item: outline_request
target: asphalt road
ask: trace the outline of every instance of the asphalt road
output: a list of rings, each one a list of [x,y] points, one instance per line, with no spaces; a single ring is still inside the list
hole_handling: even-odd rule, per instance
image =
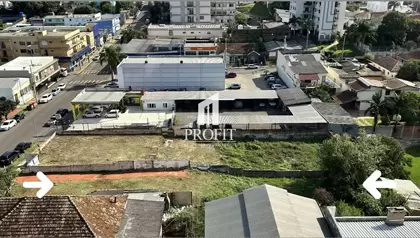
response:
[[[9,131],[0,132],[0,154],[9,150],[13,150],[18,143],[24,141],[35,141],[38,136],[42,136],[48,133],[54,127],[43,127],[44,125],[49,119],[58,109],[63,108],[71,109],[71,102],[76,95],[85,87],[87,81],[94,82],[99,86],[103,85],[105,81],[110,81],[112,76],[105,74],[101,75],[101,70],[103,67],[99,65],[99,63],[94,62],[78,74],[72,73],[66,77],[59,80],[57,84],[54,85],[38,96],[41,96],[45,93],[49,92],[62,82],[67,83],[67,88],[56,96],[49,102],[45,104],[39,104],[37,108],[26,113],[25,119]]]

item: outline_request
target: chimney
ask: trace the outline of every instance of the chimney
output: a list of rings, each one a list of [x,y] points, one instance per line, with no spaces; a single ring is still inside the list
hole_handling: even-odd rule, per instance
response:
[[[117,197],[115,196],[110,198],[110,203],[116,203],[117,199]]]
[[[405,208],[403,207],[390,207],[386,208],[388,209],[387,217],[385,223],[390,226],[399,226],[404,225],[404,222],[405,216],[407,212]]]

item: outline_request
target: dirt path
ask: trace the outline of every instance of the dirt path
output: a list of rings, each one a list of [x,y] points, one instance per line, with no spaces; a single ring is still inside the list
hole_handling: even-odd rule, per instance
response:
[[[132,178],[151,177],[165,177],[169,176],[180,177],[188,177],[188,171],[169,171],[167,172],[138,172],[134,173],[114,174],[75,174],[57,175],[51,174],[46,176],[53,182],[74,181],[104,180],[109,180],[128,179]],[[16,182],[21,183],[31,181],[39,181],[36,176],[25,176],[21,177],[17,177],[15,180]]]

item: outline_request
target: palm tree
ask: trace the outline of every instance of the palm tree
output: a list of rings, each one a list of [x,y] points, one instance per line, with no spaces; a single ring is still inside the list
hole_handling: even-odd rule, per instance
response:
[[[110,47],[104,47],[106,48],[102,51],[101,51],[99,60],[101,65],[105,62],[107,62],[108,66],[111,70],[112,76],[112,80],[114,80],[114,72],[116,71],[117,67],[119,64],[126,56],[125,54],[121,52],[121,48],[117,46],[118,47],[112,46],[108,46]]]
[[[388,112],[390,107],[387,101],[386,100],[382,100],[382,91],[379,91],[372,96],[372,99],[370,107],[365,111],[365,115],[369,115],[367,114],[373,115],[374,119],[373,128],[373,133],[375,133],[378,122],[381,115],[385,117],[388,117]]]
[[[395,8],[398,6],[400,6],[400,3],[397,1],[390,1],[388,4],[388,9],[392,9],[390,10],[395,11]]]
[[[310,31],[314,28],[314,24],[312,20],[313,19],[305,18],[298,18],[298,23],[301,28],[302,31],[306,31],[306,48],[304,49],[308,49],[309,39]]]
[[[370,43],[376,42],[376,32],[372,23],[368,20],[359,20],[361,21],[357,21],[350,26],[346,31],[349,42],[355,42],[358,46],[361,44],[365,44],[366,41]]]
[[[147,37],[146,33],[144,31],[140,31],[136,30],[131,27],[129,27],[121,32],[122,37],[121,38],[121,43],[127,43],[133,39],[143,39]]]
[[[294,14],[290,19],[288,24],[291,29],[292,29],[293,35],[295,35],[297,27],[298,27],[299,23],[299,20]]]

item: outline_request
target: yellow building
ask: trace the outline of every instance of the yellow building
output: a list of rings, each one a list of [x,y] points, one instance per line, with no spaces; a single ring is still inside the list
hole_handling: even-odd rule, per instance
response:
[[[71,70],[83,64],[91,51],[94,40],[93,32],[82,32],[78,29],[72,30],[59,30],[55,29],[50,31],[44,30],[39,30],[35,31],[31,30],[22,30],[14,32],[0,32],[0,58],[1,62],[7,62],[19,56],[52,56],[58,59],[60,65]]]

